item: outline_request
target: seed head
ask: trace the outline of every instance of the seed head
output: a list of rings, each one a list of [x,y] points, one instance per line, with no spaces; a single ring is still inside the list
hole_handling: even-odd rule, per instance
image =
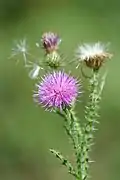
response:
[[[83,45],[78,47],[77,54],[77,58],[78,58],[80,62],[84,61],[88,67],[93,68],[91,69],[97,70],[101,67],[106,58],[111,58],[112,55],[107,52],[106,47],[106,46],[98,42],[99,43],[91,44],[83,44]]]
[[[19,54],[27,54],[28,52],[28,46],[26,42],[26,39],[22,39],[24,40],[20,40],[18,44],[17,42],[15,48],[12,49],[12,56],[15,56]]]
[[[21,40],[17,43],[16,41],[15,46],[12,50],[12,53],[10,58],[12,58],[19,55],[22,55],[24,60],[25,66],[27,65],[28,61],[26,56],[29,54],[28,51],[29,47],[28,49],[28,46],[26,42],[26,39],[22,39],[24,40]]]
[[[55,72],[48,74],[42,79],[42,83],[41,81],[37,86],[39,88],[37,89],[37,93],[34,94],[34,97],[37,97],[37,102],[42,105],[49,109],[56,108],[63,109],[63,107],[66,107],[71,106],[71,105],[76,99],[78,95],[78,91],[79,87],[77,79],[63,72],[59,71],[55,71]]]

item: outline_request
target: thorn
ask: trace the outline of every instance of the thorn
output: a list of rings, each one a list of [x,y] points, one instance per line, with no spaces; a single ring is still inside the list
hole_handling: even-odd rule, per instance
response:
[[[89,160],[89,163],[95,163],[95,161],[91,160]]]

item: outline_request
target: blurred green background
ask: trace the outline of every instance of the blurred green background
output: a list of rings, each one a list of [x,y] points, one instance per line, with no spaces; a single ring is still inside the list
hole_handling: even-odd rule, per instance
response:
[[[62,167],[55,157],[50,154],[49,148],[55,148],[61,151],[66,155],[68,155],[73,162],[74,160],[73,154],[71,146],[68,142],[66,135],[63,129],[63,121],[56,115],[52,113],[46,112],[40,107],[36,106],[32,99],[32,95],[34,87],[34,83],[28,77],[27,73],[23,67],[22,60],[17,66],[15,61],[9,58],[14,40],[18,40],[26,37],[29,44],[35,54],[35,43],[39,41],[43,32],[48,31],[56,32],[62,37],[61,52],[68,56],[73,55],[75,49],[81,42],[92,42],[101,41],[106,43],[110,41],[110,51],[115,55],[107,65],[109,71],[101,105],[101,116],[99,129],[96,133],[96,143],[93,149],[92,158],[97,162],[92,165],[91,170],[92,180],[118,180],[120,177],[120,97],[120,58],[120,0],[58,0],[0,0],[0,180],[7,180],[72,180],[73,178],[67,174],[66,169]],[[85,97],[81,97],[82,104],[77,105],[78,116],[83,115],[83,108]],[[79,70],[73,70],[73,73],[79,74]]]

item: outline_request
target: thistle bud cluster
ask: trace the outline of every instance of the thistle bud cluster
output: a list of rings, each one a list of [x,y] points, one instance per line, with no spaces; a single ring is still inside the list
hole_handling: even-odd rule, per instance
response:
[[[57,68],[61,66],[60,56],[58,52],[59,46],[61,42],[61,40],[57,34],[50,32],[46,33],[44,33],[41,40],[43,49],[45,50],[45,61],[46,63],[49,67],[57,69]]]

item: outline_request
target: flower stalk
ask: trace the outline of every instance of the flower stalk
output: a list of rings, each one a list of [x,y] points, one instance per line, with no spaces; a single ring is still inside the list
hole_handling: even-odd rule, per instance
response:
[[[76,173],[77,176],[76,177],[77,179],[75,180],[82,180],[81,177],[82,176],[81,171],[81,144],[82,134],[82,130],[80,125],[80,121],[79,123],[77,116],[76,118],[75,112],[73,107],[69,108],[65,108],[64,111],[64,113],[62,113],[59,111],[56,112],[65,119],[65,124],[64,126],[66,133],[71,141],[73,145],[75,155],[76,159],[76,164],[77,168]]]
[[[81,151],[81,144],[82,132],[80,124],[80,122],[79,122],[77,117],[76,117],[74,109],[70,109],[69,111],[67,108],[66,115],[66,121],[65,128],[68,135],[71,139],[73,144],[74,149],[76,158],[77,172],[78,175],[81,180],[81,178],[80,163],[81,159],[80,161]]]
[[[86,122],[83,129],[83,136],[81,148],[81,154],[82,158],[81,165],[82,176],[82,180],[87,180],[89,176],[89,165],[91,161],[89,155],[89,151],[91,150],[91,146],[95,143],[93,143],[94,133],[95,129],[96,131],[95,124],[99,122],[97,120],[99,116],[98,112],[99,110],[99,103],[101,99],[101,94],[103,87],[105,83],[105,79],[104,78],[102,82],[99,87],[99,72],[97,71],[93,71],[93,74],[89,81],[89,99],[86,107],[85,108],[85,118]]]

